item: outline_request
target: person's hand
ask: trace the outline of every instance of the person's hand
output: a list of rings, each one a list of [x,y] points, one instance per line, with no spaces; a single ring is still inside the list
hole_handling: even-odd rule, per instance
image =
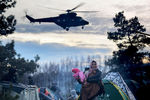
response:
[[[89,70],[90,74],[93,70],[91,67]]]
[[[86,85],[87,83],[87,81],[86,81],[82,84]]]

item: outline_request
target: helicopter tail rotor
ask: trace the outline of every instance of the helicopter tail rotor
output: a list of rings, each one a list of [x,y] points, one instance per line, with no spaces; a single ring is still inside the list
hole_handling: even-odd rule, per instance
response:
[[[30,16],[29,16],[27,12],[28,12],[28,10],[24,10],[25,15],[20,18],[23,20],[25,20],[27,18],[30,22],[34,22],[36,20]]]
[[[35,20],[35,19],[28,15],[26,15],[26,18],[32,23],[33,22],[34,24]]]
[[[26,8],[24,11],[25,15],[27,15],[28,10]]]
[[[26,10],[28,9],[24,10],[24,15],[20,18],[23,20],[25,20],[28,10]]]

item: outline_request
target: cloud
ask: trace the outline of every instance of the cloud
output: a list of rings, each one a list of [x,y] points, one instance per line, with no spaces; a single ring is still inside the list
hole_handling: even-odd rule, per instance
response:
[[[6,38],[3,38],[3,40],[10,40],[14,39],[16,42],[16,49],[23,55],[27,57],[30,57],[31,55],[39,53],[43,58],[44,59],[56,59],[61,56],[76,55],[99,54],[106,55],[104,54],[110,53],[117,48],[115,44],[111,41],[108,40],[107,37],[106,33],[109,32],[115,31],[113,24],[114,24],[112,19],[115,15],[117,13],[124,10],[125,12],[125,16],[130,17],[138,16],[141,20],[139,21],[147,28],[148,32],[150,32],[149,11],[150,13],[149,6],[149,0],[85,0],[66,0],[66,3],[62,0],[18,0],[15,8],[8,11],[8,14],[14,14],[17,19],[18,23],[16,27],[16,31],[14,34],[10,35]],[[60,27],[56,25],[53,23],[42,23],[40,24],[36,23],[32,24],[27,21],[27,18],[24,22],[20,17],[25,16],[24,9],[28,9],[28,14],[36,18],[50,17],[50,16],[54,17],[63,12],[59,12],[43,8],[38,6],[40,4],[46,6],[53,7],[51,8],[65,9],[72,8],[79,4],[79,3],[83,2],[87,3],[83,6],[77,9],[78,10],[97,10],[101,12],[94,14],[79,14],[78,12],[78,16],[80,16],[84,19],[90,22],[90,25],[85,26],[85,27],[82,31],[81,27],[70,28],[68,32]]]
[[[66,1],[66,2],[59,0],[41,0],[43,1],[37,0],[31,0],[33,1],[25,0],[20,0],[22,1],[18,1],[18,2],[15,9],[13,10],[11,10],[11,12],[15,12],[18,19],[18,23],[16,28],[18,33],[41,33],[52,32],[64,34],[72,32],[73,33],[78,33],[80,34],[81,32],[87,34],[106,34],[107,32],[114,31],[113,22],[112,18],[116,15],[115,14],[121,11],[125,10],[126,16],[134,17],[135,15],[139,16],[140,14],[141,18],[143,18],[147,17],[150,10],[149,11],[149,7],[148,0],[133,0],[135,1],[129,0],[124,0],[126,1],[118,0],[114,0],[116,1],[109,0],[109,2],[104,0],[96,0],[92,1],[88,0],[85,2],[86,4],[78,9],[76,10],[97,10],[101,12],[99,12],[94,14],[90,13],[82,14],[78,13],[78,16],[80,16],[84,19],[90,22],[90,25],[85,26],[85,29],[83,30],[82,31],[81,27],[70,28],[70,30],[71,31],[67,32],[65,30],[58,26],[53,23],[45,23],[37,24],[39,23],[31,24],[30,25],[29,21],[23,21],[18,18],[24,15],[25,15],[23,10],[27,8],[29,9],[28,12],[29,15],[33,15],[33,17],[38,18],[48,17],[52,16],[52,17],[56,16],[61,13],[64,13],[62,12],[59,13],[59,12],[48,9],[43,8],[38,6],[39,4],[47,6],[54,8],[62,9],[66,9],[74,7],[80,3],[85,1],[83,0],[75,1],[73,2],[69,0]],[[28,2],[31,2],[29,5]],[[142,13],[142,17],[141,15]]]
[[[53,43],[40,45],[40,44],[33,42],[24,42],[26,43],[18,42],[16,40],[15,44],[15,48],[18,52],[18,53],[22,54],[20,55],[29,59],[33,59],[34,56],[38,54],[41,58],[40,60],[41,62],[45,61],[49,62],[47,61],[60,61],[60,59],[70,57],[78,57],[90,55],[111,55],[112,49],[108,48],[89,48],[73,47],[69,47],[65,45],[61,44]]]
[[[142,18],[143,18],[147,17],[150,13],[150,4],[146,3],[148,4],[142,4],[132,5],[118,4],[113,6],[116,8],[121,10],[119,11],[125,11],[126,14],[127,12],[127,16],[131,17],[138,16]]]
[[[21,33],[38,33],[36,34],[40,33],[51,32],[57,31],[61,31],[62,29],[61,28],[56,26],[57,25],[52,24],[48,24],[44,23],[40,24],[32,24],[34,23],[30,24],[31,23],[27,24],[17,24],[16,27],[16,32]]]
[[[150,1],[146,1],[148,2],[144,2],[148,4],[140,4],[140,3],[136,5],[132,5],[118,4],[113,6],[116,7],[118,9],[120,9],[120,11],[125,11],[125,15],[128,19],[132,18],[136,16],[139,18],[139,22],[140,22],[142,26],[143,24],[146,29],[146,33],[150,34],[150,15],[149,17],[150,11],[150,3],[147,3]]]
[[[121,10],[129,11],[132,12],[133,11],[140,12],[147,9],[148,8],[144,5],[115,5],[115,7]]]
[[[112,41],[108,40],[106,35],[90,34],[81,34],[83,33],[78,34],[74,33],[64,34],[57,34],[52,32],[50,33],[42,33],[38,34],[28,33],[29,34],[23,33],[15,33],[8,36],[7,38],[3,37],[3,40],[11,39],[9,40],[14,39],[15,41],[26,42],[35,42],[42,45],[43,44],[49,44],[53,43],[65,45],[70,47],[74,47],[89,48],[114,48],[115,46],[115,45]]]

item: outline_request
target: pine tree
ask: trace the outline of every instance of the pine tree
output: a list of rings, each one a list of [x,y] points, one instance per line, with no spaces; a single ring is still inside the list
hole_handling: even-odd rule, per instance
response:
[[[0,0],[0,36],[3,35],[7,36],[8,34],[12,34],[15,30],[16,20],[14,16],[14,15],[5,16],[4,14],[6,11],[6,10],[15,6],[16,2],[15,0]]]

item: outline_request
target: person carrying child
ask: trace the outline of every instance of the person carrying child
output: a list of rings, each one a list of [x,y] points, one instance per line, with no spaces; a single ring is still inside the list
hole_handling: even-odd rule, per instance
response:
[[[105,93],[104,88],[104,86],[102,82],[101,75],[101,71],[97,68],[97,64],[96,61],[92,61],[90,67],[90,68],[87,74],[87,79],[86,77],[83,85],[82,83],[82,86],[80,95],[80,97],[81,95],[80,100],[92,100],[97,96]]]

